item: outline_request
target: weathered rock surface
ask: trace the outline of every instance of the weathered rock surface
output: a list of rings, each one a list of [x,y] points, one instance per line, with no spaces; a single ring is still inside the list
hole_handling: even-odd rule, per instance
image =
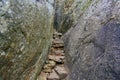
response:
[[[53,14],[54,12],[50,3],[46,2],[42,0],[0,0],[0,78],[2,78],[4,80],[36,80],[36,76],[39,74],[47,56],[48,50],[49,47],[51,42],[52,36],[53,18]]]
[[[40,77],[39,75],[37,80],[47,80],[47,78],[48,74],[44,72],[41,72]],[[42,76],[42,77],[41,78],[41,76]]]
[[[54,69],[50,75],[48,75],[48,80],[60,80],[60,79],[56,72],[55,73]]]
[[[120,55],[120,14],[120,1],[118,0],[64,0],[69,5],[67,8],[67,10],[65,12],[73,11],[67,15],[69,16],[74,15],[73,13],[76,12],[74,13],[80,16],[78,17],[77,16],[69,18],[66,20],[66,24],[69,24],[69,19],[73,18],[73,21],[77,21],[78,22],[72,23],[74,26],[69,25],[69,27],[71,27],[68,31],[64,36],[63,38],[65,45],[65,52],[66,58],[68,62],[68,65],[70,69],[70,73],[68,79],[69,80],[120,80]],[[71,5],[77,5],[76,7],[70,6],[70,1],[72,1]],[[63,27],[65,27],[64,24],[59,24]],[[76,10],[81,11],[77,13]],[[81,3],[76,3],[76,2],[80,2]],[[76,20],[74,20],[75,18],[76,17]],[[68,19],[68,23],[67,21]]]
[[[65,77],[68,75],[68,71],[66,69],[64,65],[60,65],[55,67],[55,71],[56,71],[60,78],[61,79],[67,78]]]
[[[64,63],[64,59],[65,57],[64,56],[56,55],[50,55],[47,57],[51,60],[55,61],[59,63]]]
[[[55,22],[54,20],[55,24],[56,25],[54,25],[57,30],[63,33],[64,33],[70,28],[75,26],[80,18],[84,13],[84,11],[85,13],[87,9],[91,7],[90,6],[94,1],[96,6],[97,1],[98,2],[100,1],[98,0],[55,0]]]

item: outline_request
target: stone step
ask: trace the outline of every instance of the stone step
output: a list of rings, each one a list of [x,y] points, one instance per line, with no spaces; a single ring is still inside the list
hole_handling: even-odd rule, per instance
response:
[[[53,45],[56,44],[64,44],[63,40],[59,39],[53,39]]]
[[[55,71],[56,71],[60,78],[60,79],[64,79],[68,74],[68,72],[64,65],[60,65],[55,67]]]
[[[63,56],[64,56],[64,51],[62,50],[53,50],[48,54],[52,55]]]
[[[53,35],[53,39],[57,38],[61,38],[62,37],[62,33],[55,32]]]
[[[52,69],[52,73],[49,74],[47,78],[47,80],[60,80],[60,79],[57,73],[53,70]]]
[[[64,60],[65,56],[61,56],[53,55],[48,55],[48,59],[51,60],[52,60],[59,63],[64,63]]]
[[[62,36],[62,33],[56,32],[55,33],[54,31],[53,36],[55,35]]]
[[[57,48],[62,48],[63,49],[64,48],[64,44],[56,44],[52,45],[52,47]]]
[[[37,80],[47,80],[48,73],[46,73],[42,71]]]
[[[46,61],[46,63],[43,68],[43,71],[47,73],[53,72],[52,71],[52,69],[56,66],[56,62],[54,61],[48,60],[50,61]]]

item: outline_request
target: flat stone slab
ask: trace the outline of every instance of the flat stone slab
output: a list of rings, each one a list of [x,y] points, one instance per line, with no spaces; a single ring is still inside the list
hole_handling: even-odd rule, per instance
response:
[[[64,63],[64,60],[65,56],[60,56],[54,55],[50,55],[49,54],[48,59],[61,63]]]
[[[38,80],[47,80],[47,75],[49,74],[42,71],[39,77],[38,76]]]
[[[56,71],[60,78],[60,79],[64,79],[68,74],[68,72],[64,65],[60,65],[55,67],[55,71]]]
[[[48,54],[52,55],[63,56],[64,56],[64,51],[62,50],[53,50]]]
[[[56,66],[56,62],[54,61],[50,61],[52,60],[46,62],[48,63],[44,65],[43,70],[44,72],[48,73],[52,72],[52,69]]]
[[[47,79],[50,80],[60,80],[60,79],[57,73],[53,70],[52,73],[49,74]]]
[[[53,44],[64,44],[63,40],[59,39],[54,39],[53,42]]]

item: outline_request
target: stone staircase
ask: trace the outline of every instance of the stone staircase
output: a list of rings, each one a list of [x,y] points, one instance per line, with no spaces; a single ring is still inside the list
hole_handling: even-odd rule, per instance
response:
[[[38,80],[61,80],[65,79],[68,73],[68,70],[66,66],[65,65],[64,47],[64,44],[61,38],[62,37],[62,33],[59,33],[55,31],[53,35],[53,39],[51,48],[50,49],[50,53],[49,51],[48,57],[44,66],[39,76]]]

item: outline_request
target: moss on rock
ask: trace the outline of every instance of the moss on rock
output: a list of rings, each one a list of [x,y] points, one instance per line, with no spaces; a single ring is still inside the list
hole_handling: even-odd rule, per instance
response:
[[[12,80],[36,80],[36,77],[41,70],[42,66],[43,65],[47,55],[51,41],[53,29],[52,30],[53,24],[53,9],[50,13],[48,6],[45,4],[48,2],[40,2],[24,0],[11,0],[6,2],[10,4],[10,5],[9,9],[5,10],[6,11],[5,13],[1,15],[0,20],[0,43],[0,75],[3,79]],[[9,4],[4,4],[4,6],[8,5]]]

